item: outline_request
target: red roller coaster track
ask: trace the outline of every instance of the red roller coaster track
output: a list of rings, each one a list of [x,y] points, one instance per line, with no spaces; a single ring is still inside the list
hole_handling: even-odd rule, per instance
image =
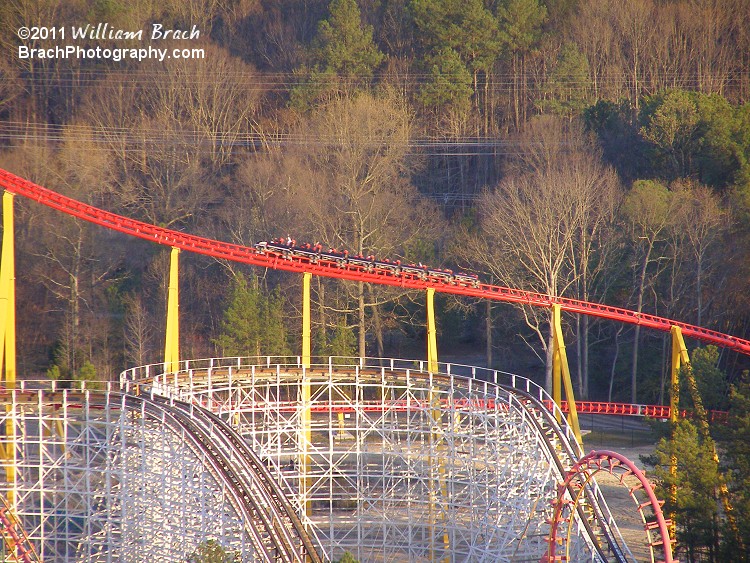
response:
[[[191,235],[153,225],[108,212],[67,197],[0,169],[0,184],[4,189],[70,215],[104,227],[159,244],[231,261],[299,273],[309,272],[315,275],[421,290],[432,288],[439,292],[549,308],[554,304],[559,304],[562,310],[641,326],[667,332],[674,326],[679,326],[684,336],[750,355],[750,341],[715,331],[665,318],[601,304],[547,295],[489,284],[463,285],[454,284],[437,276],[422,277],[413,273],[397,273],[390,269],[378,267],[368,269],[356,264],[343,264],[334,260],[320,259],[313,262],[310,258],[296,254],[286,257],[274,252],[260,252],[253,248]]]
[[[568,471],[563,482],[558,484],[558,496],[554,504],[555,509],[548,540],[548,552],[542,559],[542,563],[550,563],[556,561],[569,561],[568,556],[557,556],[558,540],[564,544],[566,539],[558,527],[565,522],[564,512],[570,512],[571,507],[579,502],[580,496],[572,499],[566,497],[571,485],[578,490],[582,489],[593,475],[600,471],[606,471],[614,475],[616,469],[620,472],[620,483],[630,489],[630,493],[642,518],[649,540],[653,531],[657,532],[660,538],[648,543],[651,553],[651,560],[655,561],[655,551],[660,547],[664,557],[659,563],[673,563],[672,543],[669,533],[670,521],[665,519],[661,507],[662,503],[658,500],[651,484],[643,472],[624,456],[611,450],[593,451],[583,457]],[[634,487],[626,486],[624,480],[629,474],[637,478],[638,484]],[[634,493],[639,490],[644,490],[646,497],[645,502],[639,502]],[[644,513],[645,507],[651,508],[652,516]]]

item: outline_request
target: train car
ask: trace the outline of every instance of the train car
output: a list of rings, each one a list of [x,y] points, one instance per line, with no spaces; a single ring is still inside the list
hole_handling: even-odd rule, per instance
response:
[[[282,238],[257,243],[253,247],[261,254],[273,253],[290,260],[293,256],[307,259],[311,263],[316,263],[322,260],[336,263],[339,267],[354,266],[369,274],[378,271],[384,271],[396,276],[407,276],[426,281],[430,281],[468,287],[479,287],[479,280],[476,275],[464,272],[456,273],[449,269],[431,268],[422,264],[402,264],[400,260],[378,259],[372,255],[365,256],[357,255],[351,256],[347,250],[340,251],[334,248],[324,251],[322,245],[305,243],[298,246],[295,240],[288,236],[286,239]]]

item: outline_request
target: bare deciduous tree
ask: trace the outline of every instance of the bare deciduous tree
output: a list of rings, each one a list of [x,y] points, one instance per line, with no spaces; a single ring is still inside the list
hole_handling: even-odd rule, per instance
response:
[[[150,346],[153,336],[153,330],[141,295],[138,293],[129,295],[124,298],[125,314],[124,334],[125,358],[129,365],[138,366],[145,365],[149,360],[151,351]]]
[[[625,217],[630,226],[629,232],[634,252],[634,272],[635,310],[640,313],[644,306],[644,298],[647,288],[656,281],[667,264],[666,257],[661,253],[660,245],[669,238],[669,230],[673,223],[675,215],[675,201],[672,194],[664,185],[651,181],[637,181],[626,196],[623,208]],[[631,374],[631,402],[637,403],[637,374],[640,337],[640,324],[635,327]]]
[[[524,140],[528,149],[509,169],[509,175],[495,190],[486,192],[479,203],[481,232],[469,245],[469,255],[482,259],[484,266],[503,284],[525,288],[552,296],[574,295],[583,299],[590,299],[596,286],[596,278],[605,268],[612,238],[612,227],[620,190],[615,173],[603,164],[579,130],[560,129],[559,122],[547,122],[532,130]],[[525,321],[536,334],[545,353],[545,385],[551,387],[551,332],[545,329],[551,322],[549,312],[524,307]],[[579,387],[585,394],[588,378],[586,370],[587,328],[585,324],[580,331],[583,349],[578,353],[583,362],[579,374]]]
[[[241,213],[254,213],[258,219],[253,228],[263,224],[272,231],[263,236],[294,234],[295,238],[307,237],[331,248],[346,249],[353,254],[395,258],[426,235],[437,223],[433,208],[422,200],[409,181],[412,165],[409,146],[411,115],[404,101],[394,93],[385,93],[379,96],[360,94],[333,102],[302,122],[286,136],[287,143],[283,150],[269,151],[263,156],[253,158],[243,166],[240,176],[247,184],[234,187],[243,191],[246,204]],[[365,355],[367,311],[372,312],[376,323],[384,324],[374,309],[398,297],[401,293],[375,288],[367,294],[362,283],[342,284],[356,304],[350,311],[355,314],[359,338],[359,353]],[[344,314],[348,307],[335,311]],[[258,205],[254,212],[249,205]]]

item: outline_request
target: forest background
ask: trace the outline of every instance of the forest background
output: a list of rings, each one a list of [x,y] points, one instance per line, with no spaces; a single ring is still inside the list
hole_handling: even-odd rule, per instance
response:
[[[284,236],[359,253],[478,273],[482,281],[620,306],[685,321],[746,338],[750,337],[750,301],[747,290],[750,252],[750,0],[192,0],[27,0],[6,0],[0,9],[0,166],[51,189],[123,215],[199,235],[245,244]],[[123,368],[162,360],[169,250],[108,232],[26,201],[16,201],[19,374],[112,381]],[[184,254],[180,260],[182,357],[299,353],[301,279]],[[423,357],[425,336],[423,295],[318,278],[313,281],[315,354]],[[572,315],[563,320],[578,397],[645,403],[666,402],[669,336]],[[438,303],[440,355],[489,365],[549,383],[549,315],[544,311],[444,297]],[[199,40],[161,41],[158,47],[203,48],[204,58],[134,61],[21,58],[18,45],[53,48],[54,40],[19,40],[20,26],[78,27],[101,22],[115,29],[200,29]],[[708,408],[724,408],[741,399],[749,360],[726,351],[708,349],[704,383]],[[719,525],[710,522],[697,554],[719,553]],[[144,47],[148,41],[98,39],[87,46]]]

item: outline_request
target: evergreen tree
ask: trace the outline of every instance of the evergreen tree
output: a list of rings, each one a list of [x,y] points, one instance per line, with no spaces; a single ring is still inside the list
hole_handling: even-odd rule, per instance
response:
[[[469,110],[471,102],[472,88],[472,76],[456,51],[448,46],[427,57],[425,62],[429,72],[428,82],[421,88],[418,98],[427,107],[438,109],[449,108],[461,113]]]
[[[278,288],[276,288],[269,296],[261,299],[262,330],[260,336],[263,354],[279,356],[287,356],[291,355],[291,350],[286,335],[286,330],[284,324],[284,300]]]
[[[750,384],[745,382],[738,385],[732,389],[730,396],[730,417],[727,425],[723,429],[726,441],[723,449],[726,453],[727,463],[730,477],[729,484],[735,516],[741,537],[745,539],[744,553],[737,553],[736,545],[733,560],[750,561]]]
[[[238,274],[234,279],[224,316],[220,334],[213,342],[228,356],[265,355],[287,356],[291,354],[284,323],[285,316],[284,307],[285,302],[278,288],[268,295],[261,287],[260,281],[256,276],[252,276],[249,282],[242,274]]]
[[[411,0],[410,7],[415,24],[421,33],[422,41],[428,52],[437,53],[443,50],[450,49],[457,53],[466,66],[475,76],[479,71],[488,72],[496,60],[500,50],[497,21],[481,0]]]
[[[527,56],[542,38],[543,25],[547,17],[546,7],[537,0],[505,0],[499,4],[497,11],[501,44],[511,62],[513,81],[513,96],[514,118],[516,128],[520,129],[521,124],[526,118],[526,100],[528,84],[526,61]]]
[[[699,115],[695,96],[691,93],[680,90],[672,90],[646,98],[640,114],[642,137],[651,143],[655,165],[669,178],[685,177],[692,168],[692,160],[699,143]]]
[[[96,369],[90,360],[86,360],[79,370],[76,377],[76,381],[84,381],[88,383],[90,388],[97,388],[99,383],[97,379]]]
[[[332,0],[329,6],[330,17],[319,23],[317,35],[313,45],[312,56],[314,65],[320,72],[337,75],[344,78],[364,80],[372,78],[375,69],[382,63],[384,56],[373,42],[373,27],[362,25],[360,9],[355,0]]]
[[[357,343],[353,331],[347,327],[343,320],[336,325],[330,344],[330,355],[336,357],[349,357],[356,356],[357,352]]]
[[[257,278],[253,277],[250,285],[242,274],[237,274],[234,279],[223,321],[220,335],[214,341],[224,355],[231,356],[261,355],[261,298]]]
[[[682,420],[677,423],[671,438],[663,438],[657,445],[655,474],[659,481],[657,495],[665,501],[664,509],[665,513],[673,516],[677,527],[677,549],[682,552],[688,561],[702,560],[706,555],[710,560],[716,560],[719,547],[718,502],[716,491],[720,481],[717,466],[713,458],[713,442],[700,440],[696,427],[689,420]],[[676,460],[676,471],[672,474],[671,467],[672,459]]]
[[[239,553],[228,551],[216,540],[211,539],[201,543],[198,547],[187,559],[187,563],[235,563],[240,561]]]
[[[541,108],[571,119],[579,114],[587,107],[591,89],[591,82],[589,76],[589,65],[586,56],[580,52],[575,44],[568,43],[563,46],[558,56],[556,64],[549,76],[547,86],[545,90],[546,98],[541,100],[538,104]]]
[[[547,11],[544,5],[537,0],[505,0],[498,6],[498,17],[500,24],[501,37],[507,51],[520,54],[529,51],[542,37],[542,26],[547,18]]]
[[[292,105],[304,109],[311,107],[318,101],[341,92],[348,92],[369,84],[377,68],[383,61],[385,57],[373,42],[373,26],[362,25],[360,9],[355,0],[331,0],[329,7],[329,18],[319,23],[317,33],[309,52],[309,64],[297,70],[303,83],[291,91]]]
[[[726,375],[718,368],[719,358],[719,349],[715,346],[708,346],[701,348],[697,348],[691,352],[691,367],[705,410],[727,410],[729,390]],[[688,402],[689,393],[685,389],[685,378],[681,376],[680,380],[683,384],[680,399],[680,407],[691,405],[692,401]]]

